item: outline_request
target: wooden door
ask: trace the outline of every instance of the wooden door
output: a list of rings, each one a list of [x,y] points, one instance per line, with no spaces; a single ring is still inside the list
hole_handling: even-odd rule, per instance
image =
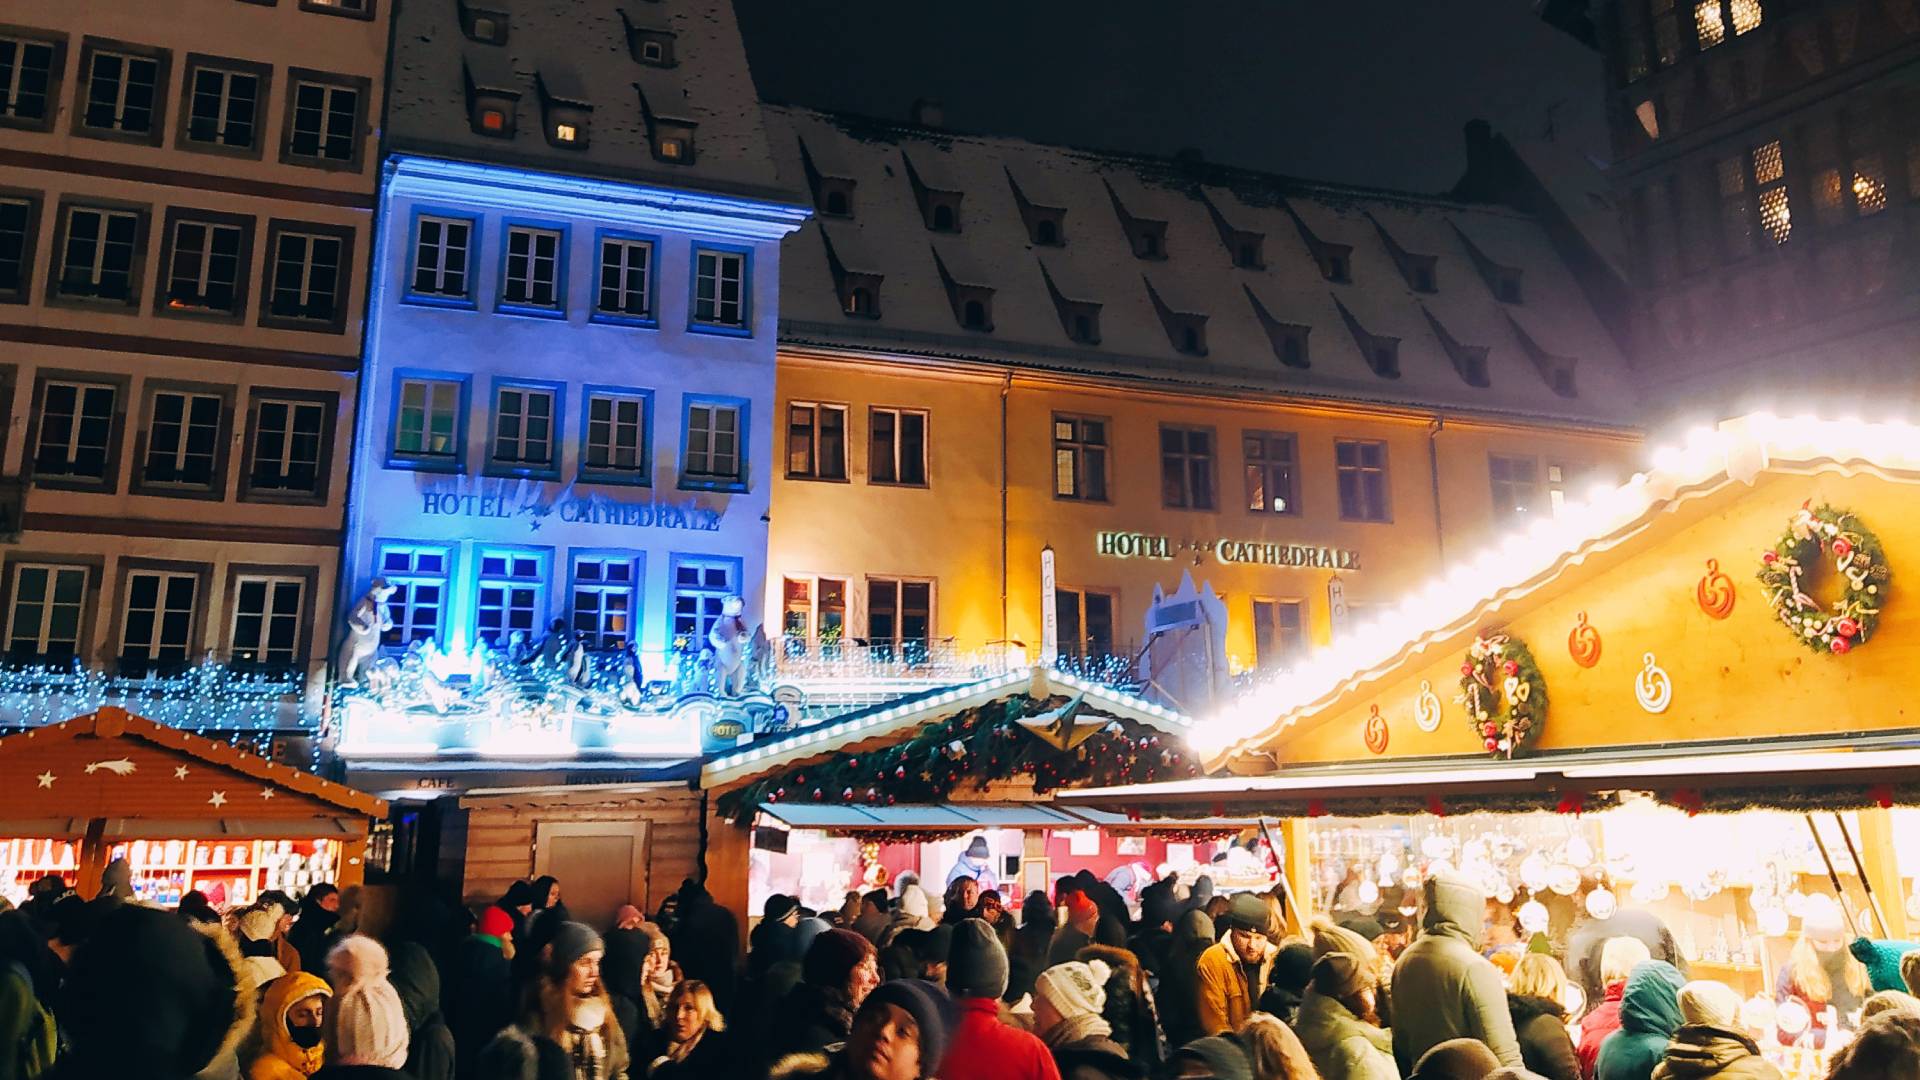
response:
[[[608,821],[600,822],[541,822],[536,828],[535,875],[553,875],[562,885],[562,898],[573,918],[603,932],[611,927],[614,914],[621,905],[631,903],[643,911],[652,911],[648,894],[647,822],[641,821]]]

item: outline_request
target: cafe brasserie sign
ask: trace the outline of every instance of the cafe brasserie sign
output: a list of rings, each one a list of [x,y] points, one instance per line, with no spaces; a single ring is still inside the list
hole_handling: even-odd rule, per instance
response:
[[[1237,540],[1225,537],[1200,541],[1180,540],[1164,535],[1122,531],[1100,531],[1095,534],[1097,554],[1108,557],[1170,560],[1186,550],[1213,555],[1218,562],[1228,565],[1242,564],[1352,571],[1359,570],[1360,555],[1356,550],[1295,543]]]

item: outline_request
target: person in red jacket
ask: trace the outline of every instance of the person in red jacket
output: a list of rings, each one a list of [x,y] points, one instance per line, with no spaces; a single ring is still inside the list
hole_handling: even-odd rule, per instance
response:
[[[993,1078],[997,1080],[1060,1080],[1060,1074],[1050,1051],[1036,1035],[1000,1022],[1000,1000],[1009,983],[1008,955],[989,926],[979,919],[968,918],[956,925],[949,954],[946,985],[957,1004],[959,1019],[951,1035],[948,1050],[935,1076],[961,1078]]]
[[[1650,949],[1636,937],[1621,936],[1606,940],[1602,950],[1600,964],[1600,976],[1605,998],[1599,1003],[1590,1003],[1590,1011],[1580,1020],[1580,1037],[1575,1051],[1582,1076],[1592,1079],[1597,1073],[1597,1063],[1601,1044],[1621,1026],[1620,1012],[1626,982],[1633,967],[1651,957]]]

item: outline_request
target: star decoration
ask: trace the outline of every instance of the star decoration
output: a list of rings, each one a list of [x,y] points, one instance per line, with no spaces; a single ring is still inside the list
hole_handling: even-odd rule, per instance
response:
[[[38,787],[42,789],[51,789],[57,777],[49,771],[39,774],[37,778],[38,782]]]
[[[1083,714],[1084,694],[1080,694],[1058,709],[1037,715],[1021,718],[1017,722],[1035,736],[1058,750],[1067,751],[1075,749],[1110,722],[1110,718]]]
[[[183,780],[187,778],[189,770],[187,766],[183,765],[174,768],[174,775],[177,780]]]
[[[272,788],[263,788],[261,792],[261,797],[264,799],[270,799],[274,797],[276,793]]]
[[[210,796],[208,803],[212,806],[218,808],[224,806],[227,801],[225,791],[214,791]]]

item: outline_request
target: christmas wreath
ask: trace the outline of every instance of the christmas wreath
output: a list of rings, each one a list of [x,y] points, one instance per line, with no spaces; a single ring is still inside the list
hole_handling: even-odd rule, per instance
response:
[[[1461,668],[1460,692],[1455,701],[1464,706],[1470,723],[1490,754],[1511,758],[1545,722],[1548,708],[1547,687],[1532,653],[1525,643],[1502,633],[1489,633],[1476,637]]]
[[[1803,644],[1816,651],[1843,654],[1868,640],[1876,626],[1890,576],[1882,545],[1854,514],[1825,505],[1813,508],[1804,504],[1791,521],[1788,531],[1769,549],[1762,552],[1758,575],[1774,614]],[[1831,615],[1803,589],[1803,576],[1827,557],[1845,583],[1841,597],[1833,602]]]

